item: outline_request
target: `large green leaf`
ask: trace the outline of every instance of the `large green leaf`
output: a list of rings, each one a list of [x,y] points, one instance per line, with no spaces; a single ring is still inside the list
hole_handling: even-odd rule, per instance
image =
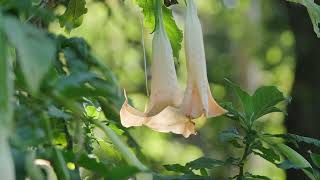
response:
[[[308,137],[306,137],[298,135],[287,133],[289,134],[284,134],[268,135],[270,136],[282,138],[290,142],[301,142],[313,145],[320,148],[320,140]]]
[[[282,112],[281,110],[274,106],[281,102],[285,100],[287,100],[288,99],[284,97],[283,93],[279,91],[276,87],[272,86],[264,86],[257,89],[252,96],[250,95],[242,89],[237,85],[227,80],[228,82],[239,97],[244,110],[244,117],[246,121],[251,123],[252,122],[261,117],[264,115],[274,112]],[[236,117],[238,115],[236,114],[235,114]]]
[[[173,54],[175,58],[179,59],[179,52],[181,48],[182,38],[183,40],[183,34],[182,32],[178,27],[174,19],[172,14],[172,10],[169,9],[164,6],[162,7],[163,17],[163,21],[165,29],[170,41],[173,50]],[[155,28],[155,18],[154,13],[155,9],[154,0],[136,0],[137,4],[142,8],[142,12],[144,16],[144,23],[147,28],[152,32]]]
[[[253,111],[253,107],[252,100],[251,96],[245,91],[239,87],[239,86],[228,80],[227,81],[231,86],[236,93],[240,99],[242,105],[245,111],[246,116],[250,118],[251,115]]]
[[[12,117],[12,113],[13,109],[12,105],[13,89],[13,81],[11,69],[11,63],[8,57],[8,51],[7,40],[4,31],[4,23],[2,15],[0,13],[0,115],[1,113],[0,121],[1,125],[0,126],[0,131],[2,131],[1,127],[2,125],[5,129],[10,124]]]
[[[286,1],[298,3],[304,5],[306,7],[310,17],[313,25],[314,31],[320,39],[320,6],[315,3],[314,0],[288,0]]]
[[[22,71],[29,88],[32,93],[37,93],[43,77],[48,71],[54,57],[56,51],[54,42],[46,36],[46,34],[29,24],[23,23],[17,19],[12,17],[7,16],[5,19],[5,29],[9,40],[13,46],[17,49],[18,57]]]
[[[66,10],[62,16],[60,16],[59,21],[61,27],[65,27],[66,31],[69,32],[73,29],[78,27],[82,24],[83,16],[83,15],[87,13],[86,2],[85,0],[70,0],[69,2]]]
[[[280,102],[286,100],[282,92],[279,91],[276,87],[272,86],[264,86],[256,90],[252,97],[254,117],[254,119],[256,119],[270,112],[282,112],[279,110],[277,108],[276,110],[274,106]]]
[[[315,179],[314,175],[309,171],[306,169],[312,169],[312,167],[310,163],[301,155],[297,152],[288,146],[284,144],[278,144],[277,147],[280,152],[286,157],[287,157],[289,161],[295,164],[297,165],[295,166],[302,168],[303,172],[311,179]]]

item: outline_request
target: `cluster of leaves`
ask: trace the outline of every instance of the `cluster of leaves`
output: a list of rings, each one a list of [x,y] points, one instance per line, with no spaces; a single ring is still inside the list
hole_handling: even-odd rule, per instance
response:
[[[87,12],[85,0],[58,0],[54,1],[38,0],[17,1],[3,0],[0,4],[0,97],[2,119],[11,119],[8,114],[12,109],[14,116],[12,122],[1,122],[1,127],[10,129],[12,124],[15,128],[10,135],[11,152],[14,156],[17,178],[22,179],[29,177],[33,179],[43,179],[51,173],[44,173],[33,163],[37,158],[50,162],[58,179],[102,178],[109,179],[124,179],[140,171],[148,170],[136,157],[128,147],[135,150],[140,156],[140,148],[128,132],[118,123],[119,116],[118,112],[124,100],[117,82],[111,71],[92,54],[89,45],[81,38],[68,38],[51,34],[46,31],[46,26],[52,21],[59,20],[61,26],[69,32],[73,29],[81,25],[83,15]],[[230,143],[236,148],[241,148],[245,150],[241,157],[231,157],[226,160],[220,160],[204,157],[195,160],[184,165],[175,164],[164,166],[169,171],[173,171],[184,175],[168,176],[160,175],[156,173],[152,174],[154,179],[211,179],[207,170],[220,166],[234,166],[239,167],[239,174],[230,179],[269,179],[265,177],[244,172],[244,167],[247,157],[252,154],[258,155],[283,169],[301,169],[312,179],[319,179],[320,154],[310,152],[311,163],[290,147],[273,139],[280,139],[296,143],[306,143],[319,147],[319,140],[291,134],[269,134],[256,131],[255,122],[264,115],[275,112],[281,112],[280,108],[274,107],[279,103],[287,100],[280,91],[273,87],[261,87],[254,94],[250,95],[234,84],[230,83],[232,87],[240,98],[243,107],[243,111],[236,110],[231,103],[226,103],[225,107],[229,112],[227,116],[239,123],[239,128],[230,128],[220,133],[219,140]],[[181,47],[182,35],[173,18],[172,11],[163,5],[164,22],[176,59]],[[154,0],[136,0],[143,12],[145,25],[152,31],[155,25]],[[302,1],[294,0],[307,6],[314,24],[318,29],[318,6],[307,0]],[[102,149],[106,153],[120,153],[122,158],[118,159],[103,159],[93,152],[97,149]],[[53,10],[58,5],[66,6],[66,11],[61,15],[55,15]],[[110,143],[105,141],[94,132],[99,127],[109,139]],[[177,3],[177,0],[165,1],[167,6]],[[86,176],[83,169],[89,171]],[[200,174],[195,173],[200,170]]]
[[[123,179],[144,168],[142,164],[137,166],[138,161],[127,147],[123,143],[119,136],[123,136],[131,147],[139,152],[138,146],[128,132],[120,126],[118,110],[122,105],[124,98],[116,80],[112,73],[108,68],[92,55],[90,47],[82,38],[67,38],[63,36],[58,36],[48,33],[43,26],[39,27],[37,23],[29,23],[29,19],[36,18],[43,22],[47,21],[39,14],[34,14],[26,8],[23,10],[19,10],[20,2],[2,1],[1,8],[0,28],[1,44],[1,63],[8,63],[10,67],[5,71],[1,71],[1,85],[2,89],[1,98],[6,99],[14,99],[14,103],[9,102],[14,110],[14,117],[11,124],[15,126],[15,133],[10,134],[10,141],[18,179],[23,179],[30,177],[37,179],[44,179],[44,174],[33,163],[35,159],[43,159],[51,162],[58,179],[80,179],[80,168],[93,172],[86,176],[99,177],[104,177],[108,179]],[[84,3],[77,4],[79,1],[70,0],[65,13],[60,17],[56,17],[67,30],[77,27],[81,14],[86,13],[83,9]],[[122,151],[123,156],[131,155],[132,164],[126,158],[105,160],[98,157],[93,153],[95,147],[104,151],[116,153]],[[97,137],[94,131],[95,128],[101,128],[112,142],[107,142],[103,139]],[[98,119],[92,116],[93,108],[96,112],[97,107],[101,108],[102,118]],[[34,9],[40,5],[30,1],[25,1],[27,7]],[[13,82],[14,90],[5,85],[8,80]],[[1,123],[1,129],[9,128],[8,124]],[[46,9],[48,14],[53,13]],[[15,79],[11,78],[13,73]],[[24,18],[25,14],[29,18]]]
[[[264,86],[256,90],[253,95],[250,95],[232,82],[228,81],[230,85],[234,90],[240,99],[242,108],[244,110],[238,110],[233,107],[232,103],[225,103],[224,106],[229,112],[225,115],[239,124],[239,128],[232,127],[223,131],[219,134],[219,140],[226,143],[230,143],[235,148],[243,149],[243,153],[241,157],[229,157],[226,161],[203,157],[190,162],[185,165],[174,164],[164,166],[168,170],[186,174],[198,177],[198,179],[207,179],[208,172],[205,170],[215,168],[221,166],[234,166],[239,168],[239,174],[228,178],[231,179],[236,179],[240,180],[245,179],[258,179],[265,180],[271,178],[259,175],[254,175],[243,170],[248,156],[253,154],[259,156],[272,163],[276,166],[285,170],[290,169],[300,169],[311,179],[319,179],[319,154],[313,153],[310,152],[310,158],[313,164],[313,166],[300,154],[285,144],[285,142],[290,142],[296,144],[298,148],[298,143],[305,143],[313,145],[318,148],[320,148],[320,141],[316,139],[301,136],[292,134],[270,134],[258,131],[255,122],[260,118],[265,115],[276,112],[282,112],[276,105],[279,103],[284,101],[289,102],[291,98],[285,98],[281,92],[276,87],[270,86]],[[196,175],[193,170],[200,170],[200,174]],[[238,129],[242,131],[241,134]]]

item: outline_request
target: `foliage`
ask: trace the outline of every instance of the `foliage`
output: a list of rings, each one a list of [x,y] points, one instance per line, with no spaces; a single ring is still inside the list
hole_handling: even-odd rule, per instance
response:
[[[301,4],[306,7],[312,22],[314,30],[314,31],[317,35],[319,39],[320,37],[320,6],[313,1],[315,0],[288,0],[286,1],[293,2]]]
[[[163,20],[166,32],[167,32],[173,51],[173,53],[174,57],[178,59],[179,57],[179,52],[181,48],[181,45],[183,37],[182,31],[177,26],[175,21],[171,10],[164,6],[162,6],[163,16]],[[154,31],[155,27],[155,0],[137,0],[137,4],[142,8],[142,10],[144,17],[144,23],[147,28],[152,31]]]
[[[61,27],[65,27],[67,32],[69,32],[73,29],[80,26],[82,23],[83,15],[87,13],[87,9],[85,6],[86,3],[85,0],[70,0],[68,4],[67,8],[63,15],[61,15],[59,21],[61,25]]]
[[[87,12],[85,0],[56,1],[52,4],[44,4],[48,1],[5,1],[0,1],[0,105],[1,121],[0,130],[8,133],[11,151],[13,155],[17,179],[24,179],[28,177],[39,179],[51,175],[45,171],[41,171],[41,164],[36,164],[37,160],[41,160],[51,165],[58,179],[84,179],[88,178],[125,179],[131,176],[139,177],[138,172],[145,172],[152,175],[154,179],[211,179],[209,170],[224,166],[231,166],[239,168],[239,173],[229,179],[270,179],[270,178],[245,172],[246,161],[250,155],[257,155],[283,169],[302,169],[310,179],[319,179],[320,155],[309,151],[311,162],[293,149],[276,139],[297,143],[308,143],[319,148],[320,141],[312,138],[291,134],[270,134],[259,131],[256,125],[260,118],[273,112],[284,112],[276,106],[282,102],[289,102],[291,98],[286,98],[275,86],[264,86],[258,89],[251,95],[232,82],[228,81],[231,87],[240,98],[242,110],[238,110],[233,103],[225,103],[224,107],[228,110],[226,116],[234,121],[237,127],[231,127],[221,132],[218,139],[243,151],[242,157],[229,157],[224,160],[207,157],[202,157],[182,165],[178,164],[163,165],[167,171],[175,172],[176,176],[158,173],[145,165],[138,159],[144,159],[139,147],[128,131],[119,124],[119,116],[118,112],[124,100],[119,84],[110,69],[95,57],[88,43],[81,37],[68,38],[64,36],[49,33],[46,25],[52,21],[59,20],[61,26],[69,32],[81,25],[83,16]],[[170,9],[163,6],[164,22],[176,59],[181,48],[182,32],[177,26]],[[155,24],[154,1],[137,0],[137,4],[142,8],[147,28],[153,31]],[[295,1],[307,7],[317,33],[319,33],[318,24],[318,6],[310,1]],[[54,8],[60,5],[67,6],[63,15],[54,15]],[[107,159],[102,158],[97,151],[103,151],[111,156]],[[119,160],[111,154],[120,154]],[[15,131],[10,131],[14,125]]]

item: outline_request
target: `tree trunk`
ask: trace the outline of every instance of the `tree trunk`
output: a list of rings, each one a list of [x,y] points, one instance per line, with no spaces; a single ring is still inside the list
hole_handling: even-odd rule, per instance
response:
[[[295,53],[296,59],[296,63],[295,80],[293,86],[291,95],[293,99],[288,108],[288,116],[285,122],[288,132],[309,137],[320,138],[320,77],[319,79],[320,71],[320,40],[313,31],[313,27],[307,11],[303,6],[292,3],[288,3],[287,7],[288,7],[289,22],[296,41]],[[292,180],[296,180],[307,179],[305,175],[300,171],[289,170],[287,174],[287,179]],[[303,146],[304,151],[313,148],[308,146]],[[306,158],[309,154],[304,154]]]

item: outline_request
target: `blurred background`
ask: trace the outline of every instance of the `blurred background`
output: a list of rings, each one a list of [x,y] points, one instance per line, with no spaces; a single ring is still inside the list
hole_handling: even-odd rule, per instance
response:
[[[293,96],[293,102],[287,107],[288,117],[278,113],[262,118],[259,122],[259,128],[263,131],[270,133],[277,133],[290,132],[320,139],[320,121],[315,117],[320,117],[320,112],[318,108],[320,104],[320,86],[317,69],[320,64],[319,41],[313,31],[311,23],[305,8],[294,4],[289,4],[284,1],[274,0],[196,0],[200,19],[202,23],[207,61],[208,76],[213,96],[220,102],[232,101],[237,104],[238,100],[223,78],[229,79],[241,85],[242,88],[251,92],[261,85],[275,85],[287,96]],[[104,0],[108,3],[91,0],[87,1],[88,14],[84,16],[83,24],[68,35],[60,28],[58,22],[50,25],[50,31],[72,37],[82,36],[87,40],[95,54],[112,69],[121,85],[127,92],[135,107],[143,111],[147,98],[145,76],[144,72],[143,49],[141,43],[142,37],[145,42],[148,68],[150,64],[152,34],[141,26],[143,18],[139,8],[134,4],[133,0]],[[197,125],[199,135],[186,139],[181,136],[155,132],[143,127],[133,128],[130,131],[155,169],[161,172],[165,170],[160,165],[178,163],[184,164],[201,156],[205,155],[219,159],[225,159],[230,156],[240,153],[218,141],[217,133],[233,125],[231,120],[222,117],[200,121]],[[286,173],[264,160],[256,156],[250,156],[250,162],[247,168],[254,174],[261,174],[276,180],[281,180],[286,178]],[[186,78],[186,69],[184,52],[182,48],[179,58],[175,62],[181,87],[185,88]],[[183,30],[185,5],[181,3],[172,7],[176,19],[180,28]],[[230,167],[225,169],[219,168],[212,173],[218,180],[238,172]],[[294,172],[289,172],[287,179],[304,179]],[[63,14],[64,10],[63,7],[57,9],[57,13]]]

